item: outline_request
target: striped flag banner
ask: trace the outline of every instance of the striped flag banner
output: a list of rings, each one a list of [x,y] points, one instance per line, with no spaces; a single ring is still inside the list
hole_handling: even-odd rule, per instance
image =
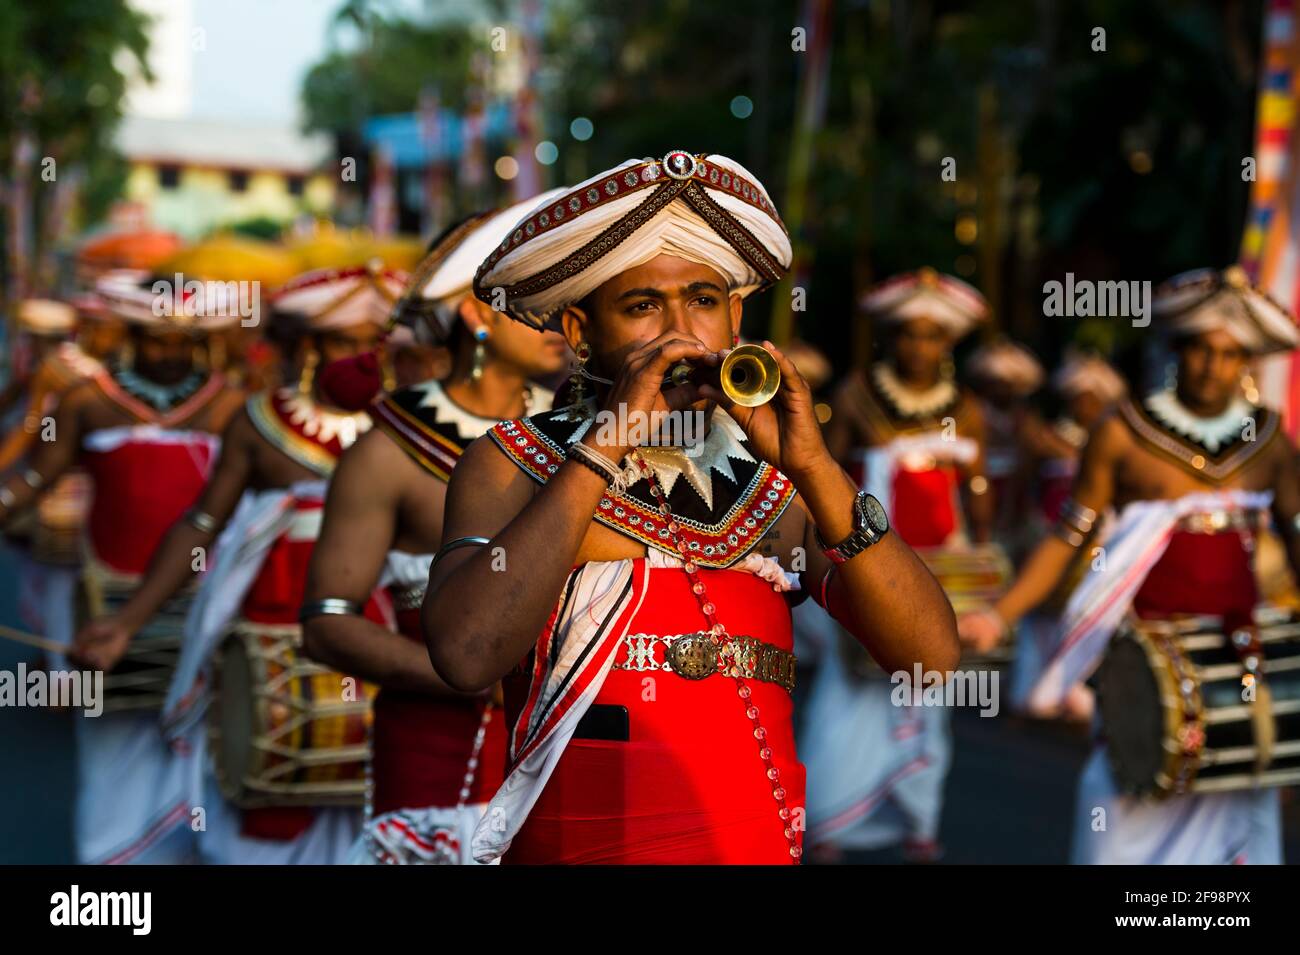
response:
[[[1297,104],[1300,99],[1300,21],[1300,0],[1269,0],[1264,21],[1264,45],[1256,113],[1255,175],[1240,254],[1242,265],[1259,285],[1294,314],[1300,311],[1300,244],[1295,233],[1300,224],[1300,127],[1297,123]],[[1300,352],[1264,358],[1259,364],[1257,379],[1263,402],[1282,411],[1286,432],[1295,438],[1300,430]]]

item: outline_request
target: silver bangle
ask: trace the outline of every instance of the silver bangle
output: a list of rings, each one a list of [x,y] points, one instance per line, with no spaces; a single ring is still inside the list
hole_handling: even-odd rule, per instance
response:
[[[23,481],[32,489],[37,490],[44,485],[44,478],[40,473],[32,469],[27,469],[22,476]]]
[[[453,550],[467,546],[482,546],[491,543],[489,538],[477,536],[467,536],[454,539],[438,550],[431,562],[429,572],[431,576],[439,561]]]
[[[186,515],[186,521],[197,530],[205,534],[210,534],[215,533],[218,528],[218,522],[216,518],[211,515],[196,508],[189,511]]]
[[[300,624],[314,617],[325,615],[342,615],[359,616],[364,614],[364,606],[360,602],[339,598],[326,598],[320,600],[310,601],[303,604],[299,611],[298,618]]]
[[[6,484],[0,487],[0,505],[7,510],[11,509],[16,500],[16,495]]]

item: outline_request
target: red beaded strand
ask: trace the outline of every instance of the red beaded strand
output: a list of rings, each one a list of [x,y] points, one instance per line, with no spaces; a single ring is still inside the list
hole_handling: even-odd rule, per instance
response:
[[[753,723],[753,735],[759,745],[759,756],[766,768],[765,775],[772,787],[772,794],[778,809],[778,815],[784,826],[783,833],[790,846],[789,854],[796,864],[802,855],[795,830],[791,825],[792,813],[786,803],[786,791],[780,782],[780,772],[773,762],[771,750],[767,743],[767,731],[762,724],[759,708],[751,701],[752,691],[742,677],[740,668],[733,661],[730,673],[736,683],[738,695],[746,705],[746,715]],[[667,528],[683,561],[683,567],[709,626],[710,638],[715,645],[719,645],[727,635],[724,627],[716,618],[716,606],[706,597],[706,587],[698,574],[698,566],[688,555],[686,542],[679,537],[680,526],[671,515],[671,510],[657,482],[653,471],[634,449],[631,456],[647,481],[652,494],[658,502],[659,512],[667,522]]]

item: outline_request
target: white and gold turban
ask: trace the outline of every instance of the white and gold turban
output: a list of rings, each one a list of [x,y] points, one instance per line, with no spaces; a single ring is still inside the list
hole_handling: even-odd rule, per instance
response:
[[[1053,387],[1063,398],[1071,398],[1080,394],[1091,393],[1107,403],[1116,401],[1127,392],[1126,382],[1108,362],[1096,355],[1076,352],[1067,352],[1064,362],[1053,377]]]
[[[873,288],[862,298],[861,305],[870,314],[888,324],[900,324],[919,318],[930,319],[946,329],[954,340],[961,338],[989,316],[989,303],[974,287],[959,279],[927,268],[891,277]]]
[[[1213,269],[1200,269],[1182,273],[1168,280],[1156,290],[1152,304],[1154,313],[1166,320],[1167,327],[1177,336],[1197,335],[1216,330],[1225,330],[1250,352],[1259,355],[1292,350],[1300,343],[1300,335],[1292,315],[1264,292],[1253,286],[1244,270],[1237,265],[1221,271]]]
[[[1001,340],[979,346],[971,355],[967,362],[966,370],[969,377],[979,382],[1004,384],[1020,396],[1026,396],[1037,390],[1043,381],[1045,373],[1041,363],[1025,348],[1009,340]]]
[[[476,270],[486,257],[509,236],[516,225],[526,214],[567,194],[566,189],[555,189],[515,204],[503,210],[492,210],[472,215],[448,231],[431,247],[413,272],[410,284],[395,313],[397,321],[412,326],[422,318],[436,340],[446,340],[455,324],[458,307],[466,296],[472,294]]]
[[[176,288],[173,277],[157,276],[148,271],[123,269],[106,272],[96,283],[95,293],[109,314],[133,325],[161,330],[176,330],[207,333],[231,327],[247,317],[242,312],[259,307],[254,292],[245,283],[191,280]]]
[[[765,188],[743,167],[727,157],[674,150],[660,159],[630,160],[565,191],[522,218],[480,265],[474,284],[475,294],[482,300],[535,327],[558,327],[559,313],[617,275],[665,254],[714,268],[725,278],[730,292],[744,296],[777,282],[789,267],[792,255],[788,234]]]
[[[404,272],[385,268],[377,263],[370,266],[335,269],[319,269],[299,275],[277,290],[271,298],[271,304],[277,313],[300,316],[309,332],[325,331],[367,323],[381,326],[385,324],[394,305],[405,286],[407,278]]]

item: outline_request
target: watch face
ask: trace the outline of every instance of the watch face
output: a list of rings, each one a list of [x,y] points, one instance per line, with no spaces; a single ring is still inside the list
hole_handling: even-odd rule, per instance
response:
[[[866,525],[878,538],[889,530],[889,523],[887,515],[882,505],[874,496],[864,493],[861,498],[861,510],[866,520]]]

